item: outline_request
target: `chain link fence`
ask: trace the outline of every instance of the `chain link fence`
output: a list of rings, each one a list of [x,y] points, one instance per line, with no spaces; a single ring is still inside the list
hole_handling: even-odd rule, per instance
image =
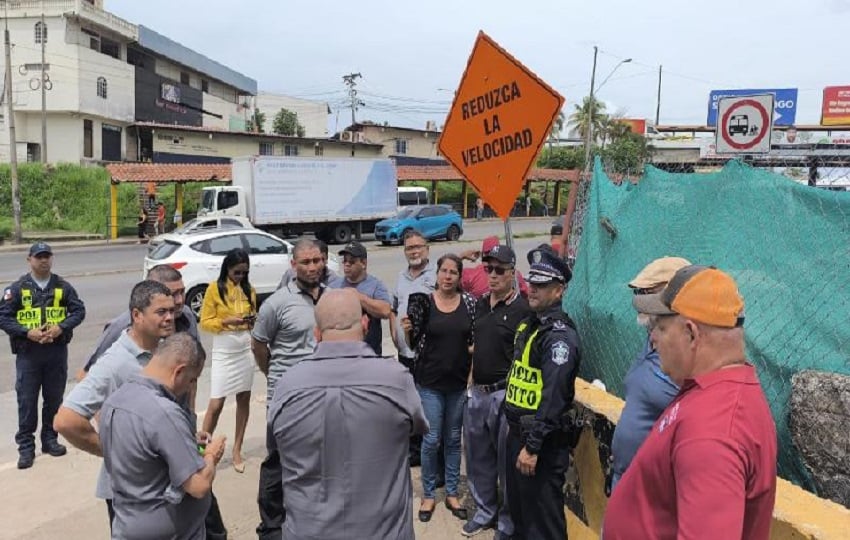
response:
[[[683,160],[677,167],[688,172],[671,172],[650,166],[642,170],[630,170],[597,160],[591,181],[580,184],[568,246],[575,256],[574,275],[564,305],[578,325],[583,346],[582,378],[602,380],[611,392],[623,397],[623,378],[647,336],[636,323],[628,283],[651,260],[667,255],[684,257],[695,263],[715,265],[735,277],[746,303],[746,343],[748,360],[755,365],[776,422],[779,441],[779,475],[813,491],[811,478],[790,438],[788,420],[792,376],[803,369],[850,374],[850,290],[847,286],[850,269],[850,196],[843,188],[850,183],[850,167],[831,157],[804,155],[784,159],[710,162],[698,167]],[[665,168],[675,170],[677,164],[665,163]],[[824,188],[809,187],[810,181]]]

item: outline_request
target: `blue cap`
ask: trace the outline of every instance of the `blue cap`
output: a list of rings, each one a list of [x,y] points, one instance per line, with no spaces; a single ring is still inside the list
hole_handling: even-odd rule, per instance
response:
[[[47,253],[52,255],[52,251],[51,247],[47,244],[41,241],[34,243],[31,247],[29,251],[29,256],[35,256],[42,253]]]
[[[529,283],[536,284],[546,284],[555,281],[565,284],[571,279],[571,273],[565,261],[547,244],[543,244],[528,253],[527,259],[530,264],[530,270],[526,279]]]

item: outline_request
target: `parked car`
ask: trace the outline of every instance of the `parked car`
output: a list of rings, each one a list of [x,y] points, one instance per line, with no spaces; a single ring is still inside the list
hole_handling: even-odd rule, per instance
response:
[[[154,248],[172,235],[179,235],[201,230],[205,231],[229,228],[233,228],[250,229],[254,228],[249,219],[245,217],[235,216],[202,216],[189,220],[182,225],[167,233],[160,234],[149,241],[148,248],[150,253]]]
[[[250,255],[250,282],[255,288],[260,302],[275,291],[285,271],[291,267],[290,261],[293,245],[275,236],[256,229],[227,228],[223,230],[209,231],[199,230],[179,235],[171,235],[148,254],[144,261],[143,276],[152,267],[161,264],[168,264],[181,271],[186,291],[186,303],[198,317],[207,285],[218,278],[224,257],[233,248],[244,248]],[[337,257],[331,256],[328,267],[335,272],[341,271]]]
[[[429,239],[444,238],[448,240],[457,240],[463,234],[463,218],[448,205],[421,205],[419,206],[408,206],[399,211],[394,217],[378,222],[375,228],[375,238],[385,245],[392,243],[402,243],[406,231],[417,230]]]

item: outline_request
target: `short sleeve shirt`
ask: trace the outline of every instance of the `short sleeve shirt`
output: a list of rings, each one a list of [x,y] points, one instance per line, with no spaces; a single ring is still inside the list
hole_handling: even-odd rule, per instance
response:
[[[185,493],[181,485],[206,465],[198,451],[190,417],[166,388],[154,380],[140,374],[134,376],[105,401],[100,418],[100,435],[104,456],[104,464],[112,480],[114,511],[113,538],[148,538],[205,539],[204,520],[211,502],[210,495],[197,499]]]
[[[329,288],[338,289],[352,287],[362,294],[374,300],[379,300],[391,304],[391,300],[388,292],[384,284],[377,278],[371,275],[367,275],[365,279],[355,284],[351,283],[343,276],[338,277],[329,283]],[[369,316],[369,321],[368,330],[364,340],[378,355],[382,355],[382,334],[381,319]]]
[[[400,272],[398,278],[393,301],[394,310],[397,314],[396,321],[396,331],[398,336],[403,336],[404,332],[401,326],[401,319],[407,315],[408,297],[414,293],[423,293],[427,294],[434,291],[436,286],[436,268],[434,264],[430,262],[428,264],[418,276],[414,277],[410,274],[409,268]],[[400,340],[398,353],[402,356],[409,358],[413,357],[415,353],[401,338]]]
[[[252,330],[252,337],[258,341],[267,344],[271,354],[267,384],[267,402],[271,402],[274,387],[278,379],[290,368],[314,352],[316,345],[316,341],[313,332],[315,325],[315,301],[310,294],[301,290],[293,279],[267,299],[260,308],[256,322]]]
[[[64,400],[63,405],[90,420],[102,407],[107,398],[133,376],[139,373],[150,360],[152,354],[140,348],[129,336],[126,329],[118,339],[91,368],[88,375],[74,387]],[[104,499],[113,499],[110,479],[106,469],[102,466],[97,482],[96,497]]]

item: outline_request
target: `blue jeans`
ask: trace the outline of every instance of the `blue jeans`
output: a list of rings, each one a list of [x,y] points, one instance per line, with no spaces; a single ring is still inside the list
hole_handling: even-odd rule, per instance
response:
[[[446,495],[457,497],[461,459],[461,436],[464,406],[466,398],[465,389],[452,392],[445,392],[417,386],[424,412],[430,426],[428,433],[423,436],[421,455],[421,472],[423,488],[423,499],[433,499],[436,486],[438,461],[437,456],[440,439],[442,438],[445,457],[445,469]]]

